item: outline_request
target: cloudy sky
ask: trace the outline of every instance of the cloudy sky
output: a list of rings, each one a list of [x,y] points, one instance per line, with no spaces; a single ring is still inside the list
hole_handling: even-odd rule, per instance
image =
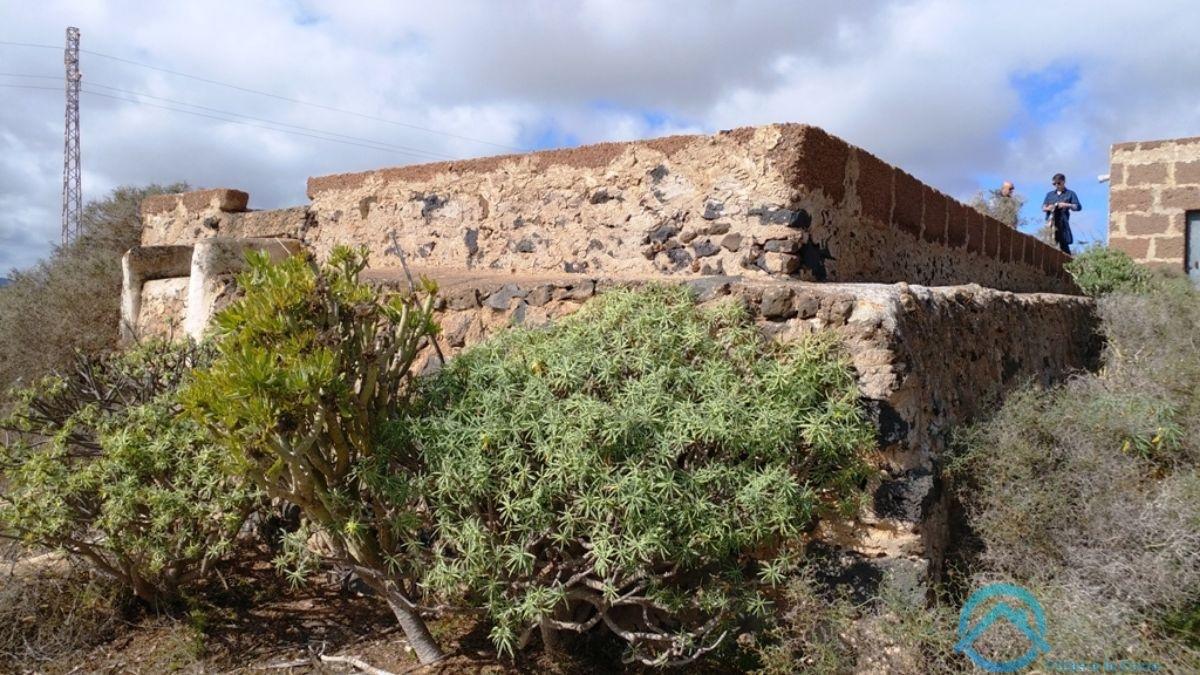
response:
[[[435,160],[787,121],[815,123],[962,199],[1007,177],[1039,204],[1053,172],[1064,171],[1085,206],[1074,220],[1077,240],[1104,239],[1108,188],[1095,178],[1107,172],[1108,146],[1119,141],[1200,135],[1200,4],[1196,0],[1127,2],[763,1],[648,0],[431,2],[318,0],[211,0],[188,2],[0,0],[0,43],[0,61],[0,271],[28,265],[48,253],[59,236],[62,153],[62,52],[65,25],[82,30],[84,199],[100,197],[117,185],[184,180],[195,186],[245,188],[255,209],[303,204],[306,176]]]

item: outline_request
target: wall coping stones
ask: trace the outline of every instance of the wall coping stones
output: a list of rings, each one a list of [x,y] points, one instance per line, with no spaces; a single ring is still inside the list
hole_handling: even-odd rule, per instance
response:
[[[180,193],[151,196],[143,200],[140,206],[141,216],[157,215],[176,211],[181,207],[187,212],[197,212],[205,210],[211,210],[223,212],[241,212],[246,210],[249,197],[248,193],[236,189],[220,188]]]

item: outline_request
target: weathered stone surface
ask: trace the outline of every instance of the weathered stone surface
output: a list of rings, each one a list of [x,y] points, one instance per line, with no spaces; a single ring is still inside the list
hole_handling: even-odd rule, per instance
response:
[[[854,155],[858,168],[856,188],[862,215],[878,226],[888,226],[891,221],[891,214],[893,193],[894,169],[875,156],[859,149]]]
[[[763,290],[760,312],[764,317],[771,320],[781,320],[790,318],[796,315],[796,310],[792,305],[793,293],[792,289],[784,287],[774,287]]]
[[[1160,234],[1166,233],[1170,227],[1170,217],[1165,214],[1129,214],[1126,219],[1125,234],[1132,236],[1138,236]]]
[[[1123,251],[1136,260],[1142,260],[1148,258],[1150,242],[1149,238],[1132,239],[1110,235],[1109,245],[1115,249]]]
[[[1040,269],[989,254],[974,255],[929,245],[945,241],[946,198],[869,154],[815,128],[798,125],[771,125],[709,136],[681,137],[375,171],[310,179],[312,226],[303,237],[321,258],[336,243],[364,244],[373,249],[395,236],[405,251],[417,251],[425,264],[452,268],[505,269],[520,273],[552,273],[568,262],[587,273],[620,276],[654,274],[695,274],[704,269],[739,269],[747,242],[765,243],[764,228],[795,230],[820,251],[820,272],[809,266],[751,264],[747,272],[833,281],[906,281],[933,284],[973,282],[1015,290],[1073,290],[1067,278],[1046,278]],[[684,248],[713,235],[721,250]],[[965,223],[959,222],[951,248],[966,244]],[[375,199],[365,218],[357,206],[366,198]],[[478,230],[478,237],[464,242],[464,230]]]
[[[1153,238],[1153,245],[1152,258],[1159,260],[1183,260],[1186,249],[1186,239],[1182,236],[1169,236],[1165,237],[1157,237]]]
[[[156,215],[176,211],[195,212],[205,210],[215,210],[225,212],[237,212],[245,210],[249,199],[248,193],[232,189],[210,189],[198,191],[154,196],[144,199],[139,209],[143,216]]]
[[[488,295],[483,304],[494,310],[508,310],[514,298],[524,298],[527,293],[514,284],[507,284]]]
[[[1200,185],[1200,159],[1187,162],[1179,162],[1174,165],[1174,176],[1176,185]]]
[[[721,246],[727,250],[733,252],[737,252],[741,247],[743,236],[738,233],[729,233],[721,240]]]
[[[895,200],[893,214],[893,222],[896,227],[916,238],[922,237],[925,188],[915,177],[899,169],[895,169]]]
[[[1110,210],[1127,212],[1132,211],[1144,212],[1151,211],[1153,207],[1153,192],[1149,189],[1144,188],[1110,189]]]
[[[138,324],[129,334],[130,340],[135,336],[141,339],[150,337],[177,338],[183,335],[181,323],[186,307],[188,283],[188,276],[154,279],[145,281],[141,288],[140,306]]]
[[[276,237],[303,240],[306,231],[313,224],[307,206],[265,211],[244,211],[248,194],[234,190],[207,190],[198,192],[152,197],[142,202],[141,209],[143,226],[141,242],[145,246],[182,245],[209,238],[267,238]]]
[[[1191,210],[1200,209],[1200,186],[1180,187],[1165,188],[1160,191],[1160,207],[1165,210]]]
[[[1154,164],[1134,164],[1126,165],[1125,184],[1131,186],[1136,186],[1148,184],[1162,184],[1167,178],[1167,165],[1156,163]]]
[[[715,255],[720,251],[720,247],[708,239],[704,239],[693,243],[692,247],[694,255],[698,258],[706,257]]]
[[[791,274],[797,271],[800,267],[800,258],[791,254],[775,252],[767,252],[762,257],[762,268],[768,272],[774,274]]]

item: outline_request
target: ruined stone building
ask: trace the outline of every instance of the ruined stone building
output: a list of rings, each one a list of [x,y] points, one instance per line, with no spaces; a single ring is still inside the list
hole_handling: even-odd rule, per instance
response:
[[[1110,156],[1109,246],[1129,254],[1139,262],[1155,267],[1186,273],[1200,285],[1200,137],[1121,143],[1112,146]]]
[[[441,351],[449,356],[510,325],[539,325],[574,311],[591,297],[615,286],[656,281],[691,285],[701,302],[744,302],[766,334],[784,341],[814,331],[835,331],[844,339],[877,430],[880,478],[872,507],[849,523],[826,523],[819,535],[849,568],[894,571],[915,589],[939,573],[948,530],[938,468],[947,430],[991,409],[1003,392],[1031,380],[1049,383],[1094,364],[1097,352],[1093,308],[1062,268],[1068,256],[943,194],[904,171],[815,127],[790,124],[737,129],[710,136],[684,136],[310,178],[307,205],[271,211],[247,211],[248,195],[232,189],[153,197],[142,203],[143,243],[124,257],[123,329],[127,337],[156,333],[203,335],[213,311],[229,299],[232,274],[241,267],[245,251],[257,248],[278,257],[305,250],[320,258],[340,243],[369,248],[372,279],[402,288],[401,253],[416,272],[440,282]],[[1168,219],[1144,258],[1175,255],[1177,221]],[[1139,189],[1138,214],[1177,201],[1166,187]],[[1115,219],[1134,242],[1150,216]],[[1173,180],[1190,180],[1199,164],[1170,163]],[[1142,174],[1131,172],[1113,185],[1134,191]]]

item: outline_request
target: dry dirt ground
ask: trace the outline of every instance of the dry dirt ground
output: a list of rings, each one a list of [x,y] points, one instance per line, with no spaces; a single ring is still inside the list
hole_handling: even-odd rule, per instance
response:
[[[421,668],[409,650],[389,611],[382,603],[345,589],[327,574],[294,589],[278,574],[264,557],[229,572],[197,595],[190,607],[160,608],[134,607],[127,610],[108,641],[40,664],[0,664],[0,671],[16,667],[16,672],[63,673],[280,673],[338,673],[359,672],[349,665],[322,662],[320,656],[353,656],[374,667],[397,673],[441,673],[446,672],[505,673],[525,671],[523,664],[497,661],[489,647],[485,626],[458,616],[434,619],[432,628],[451,658],[437,668]],[[4,583],[22,583],[21,577],[9,576]]]
[[[301,587],[294,588],[274,570],[265,554],[227,572],[205,589],[197,589],[189,607],[158,608],[130,605],[98,644],[40,662],[0,660],[0,673],[43,673],[50,675],[93,673],[246,673],[279,674],[364,672],[347,664],[322,662],[321,656],[354,657],[374,667],[398,674],[485,673],[558,673],[564,675],[603,672],[631,672],[620,663],[619,645],[602,636],[575,642],[564,657],[552,662],[536,649],[514,659],[498,658],[488,637],[489,623],[476,616],[453,615],[434,618],[429,625],[449,656],[435,667],[420,667],[383,602],[347,590],[330,574],[318,575]],[[0,583],[28,583],[28,577],[12,576],[6,564]],[[63,565],[50,565],[43,575],[63,575]],[[712,663],[717,670],[736,673]]]

